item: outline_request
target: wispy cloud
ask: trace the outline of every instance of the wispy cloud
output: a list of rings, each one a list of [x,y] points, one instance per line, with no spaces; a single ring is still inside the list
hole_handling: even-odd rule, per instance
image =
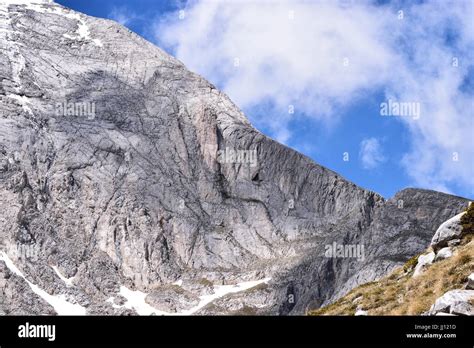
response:
[[[138,17],[139,16],[129,9],[125,7],[113,7],[111,11],[107,17],[125,26],[129,24],[138,18]]]
[[[360,144],[360,150],[359,154],[362,164],[365,169],[373,169],[375,168],[385,161],[385,157],[382,152],[382,148],[379,139],[373,138],[367,138],[362,140]]]
[[[473,69],[474,31],[472,20],[473,10],[472,1],[436,1],[412,4],[396,2],[392,5],[377,5],[373,2],[346,2],[268,1],[256,2],[190,1],[186,7],[184,19],[174,14],[159,22],[155,29],[157,41],[163,46],[173,49],[175,55],[190,68],[222,87],[239,106],[246,108],[265,105],[265,111],[252,121],[265,126],[282,142],[287,142],[292,136],[288,106],[293,105],[298,112],[325,124],[337,122],[343,109],[359,98],[381,89],[385,90],[387,99],[421,103],[420,119],[398,117],[399,121],[405,124],[411,137],[411,151],[404,156],[403,165],[415,184],[425,187],[444,187],[446,191],[451,184],[459,185],[474,193],[474,169],[472,165],[474,150],[469,141],[473,131],[473,114],[472,89],[465,88],[469,73]],[[457,162],[452,160],[454,152],[458,154]]]

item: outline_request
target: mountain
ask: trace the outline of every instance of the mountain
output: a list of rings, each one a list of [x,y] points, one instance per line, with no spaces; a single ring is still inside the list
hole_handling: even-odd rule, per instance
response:
[[[466,206],[468,200],[437,192],[409,188],[388,199],[359,187],[295,151],[259,133],[225,94],[157,47],[113,21],[86,16],[51,2],[12,0],[0,4],[0,211],[0,312],[7,314],[303,314],[309,309],[329,304],[360,284],[380,278],[426,248],[438,226]]]

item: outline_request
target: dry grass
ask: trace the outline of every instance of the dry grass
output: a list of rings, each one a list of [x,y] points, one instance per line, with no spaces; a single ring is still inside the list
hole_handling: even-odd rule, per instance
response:
[[[450,290],[462,288],[467,283],[467,278],[474,270],[474,244],[473,235],[469,234],[464,237],[460,245],[456,248],[453,256],[447,259],[436,262],[428,267],[422,274],[415,278],[412,277],[415,263],[412,257],[405,265],[397,269],[390,275],[378,281],[361,285],[336,302],[326,307],[307,312],[311,315],[354,315],[358,306],[368,311],[369,315],[418,315],[428,310],[435,300]],[[354,298],[363,297],[354,304]]]

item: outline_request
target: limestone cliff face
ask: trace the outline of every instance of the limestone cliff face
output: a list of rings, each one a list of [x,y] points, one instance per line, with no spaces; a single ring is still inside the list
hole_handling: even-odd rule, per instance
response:
[[[387,201],[375,193],[364,190],[304,156],[259,133],[236,106],[210,83],[190,71],[180,62],[115,22],[89,17],[48,1],[17,5],[13,2],[0,7],[0,248],[23,273],[24,277],[52,295],[64,295],[72,303],[80,304],[91,314],[119,314],[136,310],[107,300],[124,297],[121,286],[148,294],[147,301],[158,309],[161,301],[175,302],[170,311],[180,312],[199,301],[199,297],[217,291],[215,286],[267,279],[264,284],[217,298],[194,312],[220,314],[241,313],[300,314],[310,306],[325,304],[339,297],[358,284],[378,278],[426,248],[436,227],[467,204],[465,199],[431,191],[406,189]],[[25,280],[12,274],[0,259],[0,309],[7,314],[32,313],[51,313],[52,306],[38,297],[26,307],[24,298],[31,295]],[[335,242],[341,245],[363,245],[364,259],[325,257],[325,248]],[[24,246],[35,251],[34,257],[25,257],[15,251]]]

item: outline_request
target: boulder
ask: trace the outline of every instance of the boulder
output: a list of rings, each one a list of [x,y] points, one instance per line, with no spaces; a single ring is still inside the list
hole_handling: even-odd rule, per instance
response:
[[[450,308],[450,312],[451,314],[460,315],[470,315],[468,316],[474,315],[474,306],[467,302],[458,302],[453,304]]]
[[[432,248],[436,251],[444,247],[448,246],[448,242],[455,239],[460,239],[462,235],[462,227],[460,221],[461,217],[466,213],[464,212],[459,214],[442,223],[435,233],[432,239],[431,244]]]
[[[450,257],[454,254],[453,253],[450,247],[444,247],[437,252],[435,258],[434,262],[449,258]]]
[[[430,252],[430,253],[419,256],[417,265],[416,266],[414,272],[413,277],[415,277],[419,275],[423,272],[427,265],[432,264],[435,258],[435,254],[434,252]]]
[[[438,312],[453,313],[453,310],[457,312],[466,311],[470,311],[472,314],[473,306],[468,302],[474,298],[474,290],[452,290],[445,293],[444,295],[437,299],[430,309],[430,312]],[[471,308],[467,309],[466,304]],[[465,305],[461,305],[461,303],[465,303]]]

